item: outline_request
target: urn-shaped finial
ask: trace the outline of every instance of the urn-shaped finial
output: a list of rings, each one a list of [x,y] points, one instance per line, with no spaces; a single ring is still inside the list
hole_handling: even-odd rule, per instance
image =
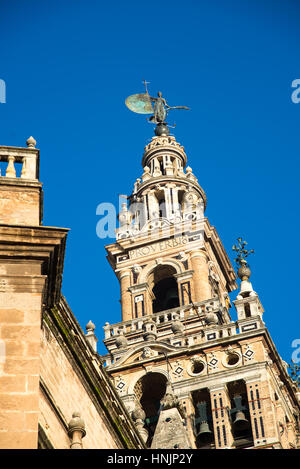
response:
[[[72,414],[72,418],[70,421],[68,425],[69,434],[71,434],[75,431],[81,431],[84,437],[86,433],[85,430],[85,425],[84,421],[81,417],[81,415],[79,412],[75,412]]]
[[[96,327],[94,323],[90,320],[87,324],[86,326],[86,330],[87,332],[92,331],[92,332],[94,331]]]
[[[31,135],[27,140],[26,142],[27,146],[31,148],[35,148],[37,142],[36,141]]]
[[[240,262],[240,266],[238,269],[237,273],[240,279],[243,280],[247,280],[249,279],[251,274],[251,270],[250,270],[249,266],[245,260],[241,260]]]
[[[127,340],[125,336],[124,337],[123,332],[121,332],[119,336],[118,335],[115,342],[118,349],[119,348],[125,348],[127,345]]]
[[[238,245],[233,245],[232,250],[233,250],[237,252],[237,256],[235,259],[236,264],[239,266],[237,273],[239,277],[242,281],[244,280],[248,280],[251,274],[251,271],[248,264],[247,263],[246,259],[250,254],[254,253],[254,250],[247,250],[245,247],[247,244],[246,240],[245,242],[240,236],[238,239],[237,237]]]

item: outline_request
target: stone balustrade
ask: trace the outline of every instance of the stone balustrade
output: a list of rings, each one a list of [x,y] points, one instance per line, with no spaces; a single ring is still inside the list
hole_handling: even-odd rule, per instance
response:
[[[27,148],[0,146],[0,178],[21,179],[36,181],[39,179],[39,150],[35,149],[35,141],[31,136],[27,141]],[[21,171],[17,172],[17,164],[21,164]],[[7,163],[6,167],[1,163]]]
[[[202,302],[178,307],[151,315],[149,315],[110,325],[108,323],[104,326],[105,336],[105,340],[118,336],[121,334],[125,335],[135,332],[139,332],[143,331],[143,325],[151,320],[155,323],[158,329],[163,328],[167,325],[171,325],[172,321],[177,319],[182,322],[184,322],[190,318],[196,317],[202,319],[203,327],[205,324],[205,315],[206,313],[219,311],[221,306],[218,299],[211,299]]]
[[[180,347],[189,347],[215,341],[240,334],[249,330],[255,330],[264,326],[259,316],[250,318],[242,321],[229,321],[225,319],[223,309],[218,298],[176,308],[122,322],[112,325],[108,323],[104,326],[105,336],[104,343],[109,351],[109,355],[103,357],[107,367],[108,366],[114,365],[125,352],[145,341],[154,340],[158,342],[168,342],[171,346]]]

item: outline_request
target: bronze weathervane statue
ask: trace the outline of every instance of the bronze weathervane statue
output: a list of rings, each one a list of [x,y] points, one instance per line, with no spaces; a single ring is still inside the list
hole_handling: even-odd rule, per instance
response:
[[[166,99],[162,97],[162,93],[158,91],[158,97],[151,97],[148,92],[147,83],[144,79],[145,93],[130,95],[125,101],[126,106],[132,111],[141,114],[153,114],[149,117],[148,121],[156,124],[155,133],[158,136],[169,135],[169,129],[166,120],[169,110],[174,109],[182,109],[189,110],[190,108],[183,106],[174,106],[172,107],[168,105]]]

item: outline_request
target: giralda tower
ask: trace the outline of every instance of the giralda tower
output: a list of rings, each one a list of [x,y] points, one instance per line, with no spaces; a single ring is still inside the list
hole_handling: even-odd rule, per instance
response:
[[[241,281],[234,305],[237,313],[237,321],[231,318],[229,293],[238,288],[235,272],[216,230],[205,216],[206,196],[189,166],[184,149],[169,132],[164,113],[169,107],[161,96],[151,99],[147,93],[138,97],[146,112],[154,102],[154,114],[150,120],[157,124],[152,141],[145,147],[142,160],[143,174],[135,182],[132,194],[122,206],[115,243],[106,246],[109,261],[120,283],[122,318],[121,322],[111,325],[106,322],[104,342],[110,354],[106,355],[107,370],[148,448],[205,448],[209,449],[262,448],[297,448],[299,417],[299,393],[288,375],[286,365],[280,357],[263,320],[263,306],[249,279],[251,272],[243,258],[238,273]]]

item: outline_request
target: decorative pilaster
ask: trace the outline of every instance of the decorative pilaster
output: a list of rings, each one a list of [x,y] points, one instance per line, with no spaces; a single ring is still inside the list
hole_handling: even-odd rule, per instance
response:
[[[228,395],[224,386],[220,387],[210,388],[210,392],[212,413],[213,424],[215,439],[215,445],[216,449],[223,449],[232,447],[233,439],[231,428],[231,424],[228,410],[230,406],[230,401]]]
[[[193,279],[194,290],[195,298],[195,302],[200,302],[211,298],[211,289],[209,281],[209,277],[208,258],[206,253],[203,250],[199,249],[197,250],[191,251],[191,258],[192,268],[194,272]]]
[[[121,293],[121,299],[122,317],[122,321],[126,321],[130,319],[132,319],[131,316],[131,294],[129,290],[130,284],[130,272],[129,270],[125,270],[120,272],[119,276]]]
[[[277,438],[276,431],[276,423],[274,419],[275,413],[272,408],[271,397],[268,390],[268,382],[246,382],[246,386],[249,406],[249,412],[250,414],[254,446],[262,446],[271,442],[276,442]]]

